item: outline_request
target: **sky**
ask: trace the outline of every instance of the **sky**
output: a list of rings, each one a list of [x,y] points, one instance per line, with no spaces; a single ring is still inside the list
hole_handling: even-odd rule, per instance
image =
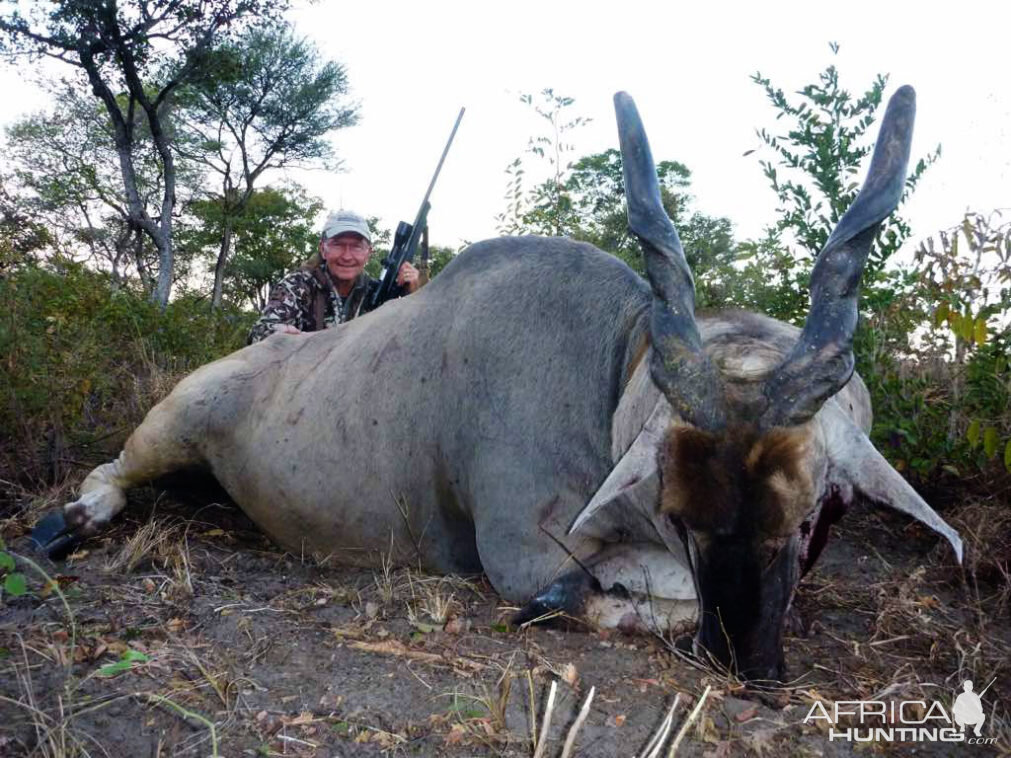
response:
[[[544,124],[519,96],[548,88],[576,100],[569,113],[590,118],[591,124],[569,133],[573,158],[618,146],[611,100],[614,92],[625,89],[636,99],[656,160],[679,160],[692,171],[692,191],[699,211],[732,219],[738,240],[756,237],[774,218],[776,202],[757,161],[764,153],[755,128],[776,129],[775,112],[751,77],[758,70],[789,94],[810,82],[831,62],[839,68],[842,85],[858,95],[879,72],[891,75],[886,96],[902,84],[913,84],[919,96],[913,159],[942,144],[942,159],[929,171],[904,211],[917,239],[957,223],[966,210],[1011,209],[1011,91],[1007,76],[1006,37],[1011,8],[1004,3],[961,2],[939,5],[903,2],[777,3],[513,2],[339,2],[296,2],[290,14],[297,31],[313,40],[324,54],[346,66],[353,99],[361,105],[359,125],[334,133],[332,140],[344,172],[302,171],[292,174],[331,209],[345,207],[380,217],[385,227],[413,219],[460,106],[468,109],[431,199],[430,229],[433,244],[453,247],[497,235],[495,215],[505,210],[506,168]],[[47,104],[16,69],[0,71],[0,125]],[[830,40],[841,45],[838,55],[830,53]]]

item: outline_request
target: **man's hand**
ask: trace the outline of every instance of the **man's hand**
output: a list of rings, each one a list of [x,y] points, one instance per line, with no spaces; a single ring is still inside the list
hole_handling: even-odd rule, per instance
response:
[[[420,274],[417,268],[410,263],[405,261],[399,269],[396,281],[397,284],[406,288],[409,294],[414,292],[418,289],[420,281]]]
[[[279,333],[288,334],[302,334],[301,330],[290,324],[276,324],[272,326],[275,334]]]

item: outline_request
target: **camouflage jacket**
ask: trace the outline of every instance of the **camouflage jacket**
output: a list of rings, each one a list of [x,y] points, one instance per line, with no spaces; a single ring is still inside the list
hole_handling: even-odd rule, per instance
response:
[[[286,275],[272,290],[267,303],[248,335],[247,345],[262,340],[273,334],[275,325],[284,324],[293,326],[304,332],[315,331],[348,321],[370,310],[369,301],[381,282],[364,274],[358,276],[348,297],[340,296],[330,275],[325,266],[303,268]]]

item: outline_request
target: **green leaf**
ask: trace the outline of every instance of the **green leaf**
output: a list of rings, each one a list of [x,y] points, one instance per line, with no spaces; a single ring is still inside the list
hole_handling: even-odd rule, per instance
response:
[[[967,314],[967,315],[963,317],[961,322],[962,332],[961,337],[965,342],[970,343],[974,341],[974,329],[975,321],[972,316]]]
[[[985,428],[983,435],[983,449],[988,458],[993,458],[997,451],[999,441],[998,436],[997,429],[993,426]]]
[[[6,552],[0,550],[0,570],[13,571],[15,568],[15,562],[13,556]]]
[[[961,338],[962,332],[962,319],[961,315],[954,311],[950,311],[947,315],[947,319],[952,332],[956,337]]]
[[[977,346],[982,346],[985,344],[987,335],[987,329],[986,318],[981,317],[976,319],[974,327],[974,338]]]
[[[966,435],[971,447],[974,448],[978,445],[980,437],[981,427],[981,423],[979,419],[973,419],[968,428]]]
[[[129,649],[124,652],[119,661],[102,667],[97,671],[97,676],[102,677],[112,677],[124,672],[132,668],[134,663],[144,663],[150,660],[149,656],[139,651],[133,649]]]
[[[4,582],[4,588],[6,592],[12,596],[17,597],[24,595],[27,591],[27,585],[24,575],[20,573],[11,573],[6,576]]]
[[[935,311],[934,318],[934,323],[936,327],[940,327],[949,317],[950,309],[948,302],[942,302]]]

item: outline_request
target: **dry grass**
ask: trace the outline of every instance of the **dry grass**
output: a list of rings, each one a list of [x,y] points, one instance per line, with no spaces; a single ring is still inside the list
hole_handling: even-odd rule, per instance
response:
[[[877,571],[872,582],[837,571],[805,581],[801,600],[821,622],[811,638],[789,640],[788,664],[797,671],[805,649],[814,665],[804,680],[770,692],[756,693],[727,671],[717,672],[694,659],[685,667],[668,638],[661,644],[637,641],[638,650],[618,659],[633,668],[647,659],[657,687],[630,698],[617,672],[601,678],[597,657],[578,658],[601,640],[620,648],[622,638],[532,630],[511,635],[488,631],[495,624],[494,597],[483,581],[430,576],[386,562],[373,574],[318,567],[242,544],[219,528],[174,518],[170,506],[144,529],[121,523],[110,536],[88,544],[69,570],[93,577],[70,602],[84,618],[76,652],[46,602],[34,600],[37,622],[21,626],[22,638],[0,637],[18,656],[0,661],[0,674],[17,692],[0,703],[18,713],[20,743],[2,742],[9,731],[0,730],[0,749],[48,756],[117,754],[91,718],[110,704],[130,702],[134,717],[183,729],[176,737],[164,731],[162,754],[208,755],[217,741],[225,755],[258,739],[265,755],[315,755],[357,740],[386,753],[530,755],[542,744],[545,758],[558,758],[592,683],[597,694],[572,742],[572,754],[598,754],[601,731],[614,730],[615,715],[649,711],[627,745],[629,754],[666,755],[688,712],[684,696],[712,687],[706,704],[682,738],[677,754],[702,747],[719,755],[807,755],[825,747],[825,736],[804,731],[799,723],[812,699],[937,699],[947,704],[960,681],[997,682],[983,702],[989,710],[984,734],[997,738],[999,750],[1011,750],[1009,674],[1008,587],[1004,557],[1010,528],[1003,508],[974,502],[955,518],[970,548],[963,579],[943,547],[923,557],[868,548]],[[331,661],[335,650],[391,684],[416,679],[424,696],[400,710],[396,688],[390,690],[390,711],[357,713],[346,706],[359,696],[354,688],[339,689],[339,698],[317,708],[300,695],[342,675]],[[300,681],[291,706],[277,700],[278,682],[260,679],[287,669],[294,640],[315,657],[313,678]],[[115,680],[96,678],[94,671],[118,655],[119,647],[101,653],[103,643],[136,634],[128,644],[147,653],[152,661]],[[548,741],[541,743],[548,682],[563,680]],[[727,703],[753,703],[762,715],[742,727]],[[683,695],[656,751],[643,751],[662,728],[675,691]],[[405,712],[417,712],[427,697],[442,716],[413,724]],[[448,621],[475,618],[467,634],[442,631]],[[26,531],[16,516],[5,522],[5,535]],[[258,721],[266,698],[275,730]],[[273,574],[248,574],[259,562]],[[49,493],[44,502],[60,501],[63,494]],[[72,698],[91,697],[85,709]]]
[[[106,574],[123,573],[132,573],[143,563],[156,560],[164,566],[169,556],[177,552],[178,548],[177,542],[182,531],[181,525],[176,520],[153,518],[138,528],[124,543],[120,549],[107,559],[102,569]]]

